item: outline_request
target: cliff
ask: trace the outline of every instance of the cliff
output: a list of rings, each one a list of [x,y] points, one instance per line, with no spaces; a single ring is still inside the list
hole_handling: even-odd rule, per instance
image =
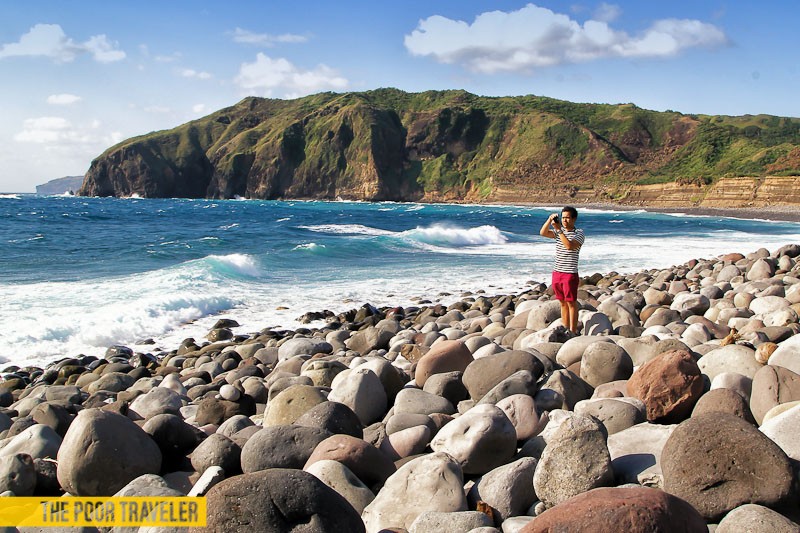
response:
[[[36,186],[36,194],[41,195],[55,195],[78,191],[81,187],[85,176],[67,176],[51,180],[44,184]]]
[[[579,104],[535,96],[488,98],[461,91],[402,92],[393,88],[357,93],[323,93],[293,100],[252,98],[176,128],[126,140],[94,159],[79,193],[84,195],[213,198],[298,198],[421,201],[478,201],[543,202],[567,200],[655,205],[649,202],[786,202],[798,195],[781,193],[788,182],[779,178],[800,174],[800,119],[762,115],[737,117],[692,115],[644,110],[634,105]],[[749,185],[733,185],[736,177],[747,177]]]

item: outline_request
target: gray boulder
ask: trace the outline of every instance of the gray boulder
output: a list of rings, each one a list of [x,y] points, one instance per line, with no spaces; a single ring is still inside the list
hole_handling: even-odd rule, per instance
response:
[[[63,489],[77,496],[110,496],[140,475],[160,472],[162,455],[157,445],[146,432],[126,417],[98,409],[84,409],[79,413],[66,434],[57,456],[58,464],[57,477]]]

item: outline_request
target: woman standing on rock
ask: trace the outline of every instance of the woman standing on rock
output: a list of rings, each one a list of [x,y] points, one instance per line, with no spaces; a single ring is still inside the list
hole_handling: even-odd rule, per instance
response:
[[[574,207],[567,206],[562,209],[560,221],[557,214],[551,214],[540,229],[540,236],[556,239],[556,255],[554,268],[552,274],[552,285],[556,298],[561,302],[561,319],[563,324],[574,333],[578,333],[578,311],[577,296],[579,280],[578,271],[579,251],[585,239],[584,230],[574,227],[578,214]]]

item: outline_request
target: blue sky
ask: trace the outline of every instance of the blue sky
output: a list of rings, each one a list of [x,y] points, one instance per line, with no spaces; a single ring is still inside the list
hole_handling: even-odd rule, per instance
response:
[[[799,4],[796,0],[776,0],[765,4],[746,1],[706,1],[538,2],[449,0],[388,2],[362,1],[164,1],[82,0],[78,2],[0,0],[0,192],[32,192],[36,185],[61,176],[85,174],[93,157],[125,138],[175,126],[233,104],[250,95],[287,99],[321,91],[358,91],[390,86],[405,90],[464,89],[480,95],[541,95],[578,102],[633,103],[647,109],[734,115],[762,113],[800,117]]]

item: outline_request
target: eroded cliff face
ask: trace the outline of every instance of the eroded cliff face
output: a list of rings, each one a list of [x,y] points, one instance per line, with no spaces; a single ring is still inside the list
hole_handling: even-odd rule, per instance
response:
[[[595,187],[576,190],[562,187],[554,187],[538,189],[500,189],[490,196],[493,201],[505,203],[521,202],[532,203],[577,204],[584,203],[663,208],[684,208],[688,207],[709,208],[753,208],[775,206],[800,206],[800,176],[777,177],[768,176],[761,178],[744,177],[732,178],[724,178],[711,185],[681,184],[673,183],[646,185],[633,185],[622,189],[618,188]]]
[[[83,195],[212,198],[295,198],[418,201],[583,202],[619,202],[631,205],[726,205],[781,201],[797,197],[796,193],[787,194],[785,182],[777,178],[760,178],[752,183],[735,180],[716,180],[706,172],[724,172],[740,165],[737,153],[747,154],[749,167],[786,173],[799,164],[798,149],[785,140],[800,139],[800,124],[778,121],[768,143],[740,135],[735,116],[727,125],[681,114],[646,111],[629,104],[619,106],[578,104],[537,97],[485,98],[458,91],[411,93],[387,89],[362,93],[325,93],[296,100],[246,99],[236,105],[174,129],[124,141],[93,161],[79,194]],[[683,185],[672,183],[650,186],[632,185],[651,174],[680,180]],[[706,175],[690,174],[699,167]],[[758,127],[747,135],[762,132]]]

